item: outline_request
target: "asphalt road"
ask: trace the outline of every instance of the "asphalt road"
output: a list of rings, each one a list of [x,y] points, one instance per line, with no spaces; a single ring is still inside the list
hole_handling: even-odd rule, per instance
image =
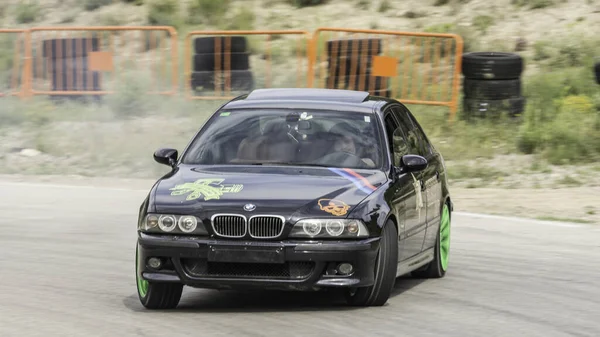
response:
[[[249,293],[186,289],[178,310],[163,312],[144,311],[137,299],[134,274],[135,223],[138,207],[145,194],[145,190],[49,186],[41,184],[0,183],[0,337],[53,336],[312,336],[545,336],[600,336],[600,228],[586,225],[563,225],[492,217],[488,218],[456,213],[453,218],[450,271],[442,280],[417,281],[406,278],[398,279],[393,296],[385,307],[356,309],[347,308],[341,299],[331,295],[279,292]]]

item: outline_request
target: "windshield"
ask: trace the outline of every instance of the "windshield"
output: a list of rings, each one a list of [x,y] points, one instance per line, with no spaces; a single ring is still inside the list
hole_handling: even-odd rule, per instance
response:
[[[228,164],[226,165],[287,165],[359,168],[380,168],[383,162],[382,149],[377,120],[373,115],[353,112],[318,110],[280,109],[240,109],[228,111],[220,111],[208,121],[202,130],[192,142],[182,159],[182,164],[203,165]]]

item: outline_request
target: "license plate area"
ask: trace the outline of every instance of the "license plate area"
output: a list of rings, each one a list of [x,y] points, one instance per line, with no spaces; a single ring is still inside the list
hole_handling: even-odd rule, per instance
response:
[[[210,246],[208,251],[207,258],[208,262],[222,262],[245,263],[276,263],[283,264],[285,261],[285,253],[282,247],[258,247],[236,246]]]

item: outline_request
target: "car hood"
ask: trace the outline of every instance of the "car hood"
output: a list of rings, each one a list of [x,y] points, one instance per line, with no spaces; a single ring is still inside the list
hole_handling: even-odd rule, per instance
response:
[[[322,168],[272,167],[261,166],[249,167],[227,167],[206,168],[180,167],[173,173],[165,177],[157,184],[154,196],[154,204],[157,212],[168,213],[182,213],[201,214],[230,212],[245,213],[243,206],[250,203],[257,206],[251,214],[274,214],[291,215],[314,214],[342,216],[350,213],[355,206],[372,193],[388,179],[382,171]]]

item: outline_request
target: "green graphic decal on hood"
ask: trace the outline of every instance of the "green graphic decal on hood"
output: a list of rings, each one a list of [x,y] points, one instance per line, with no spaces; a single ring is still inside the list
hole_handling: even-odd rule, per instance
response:
[[[243,184],[221,184],[225,179],[220,179],[199,179],[194,182],[189,183],[179,184],[170,189],[172,197],[173,196],[188,194],[185,200],[194,200],[204,196],[204,200],[219,199],[225,193],[239,193],[243,188]]]

